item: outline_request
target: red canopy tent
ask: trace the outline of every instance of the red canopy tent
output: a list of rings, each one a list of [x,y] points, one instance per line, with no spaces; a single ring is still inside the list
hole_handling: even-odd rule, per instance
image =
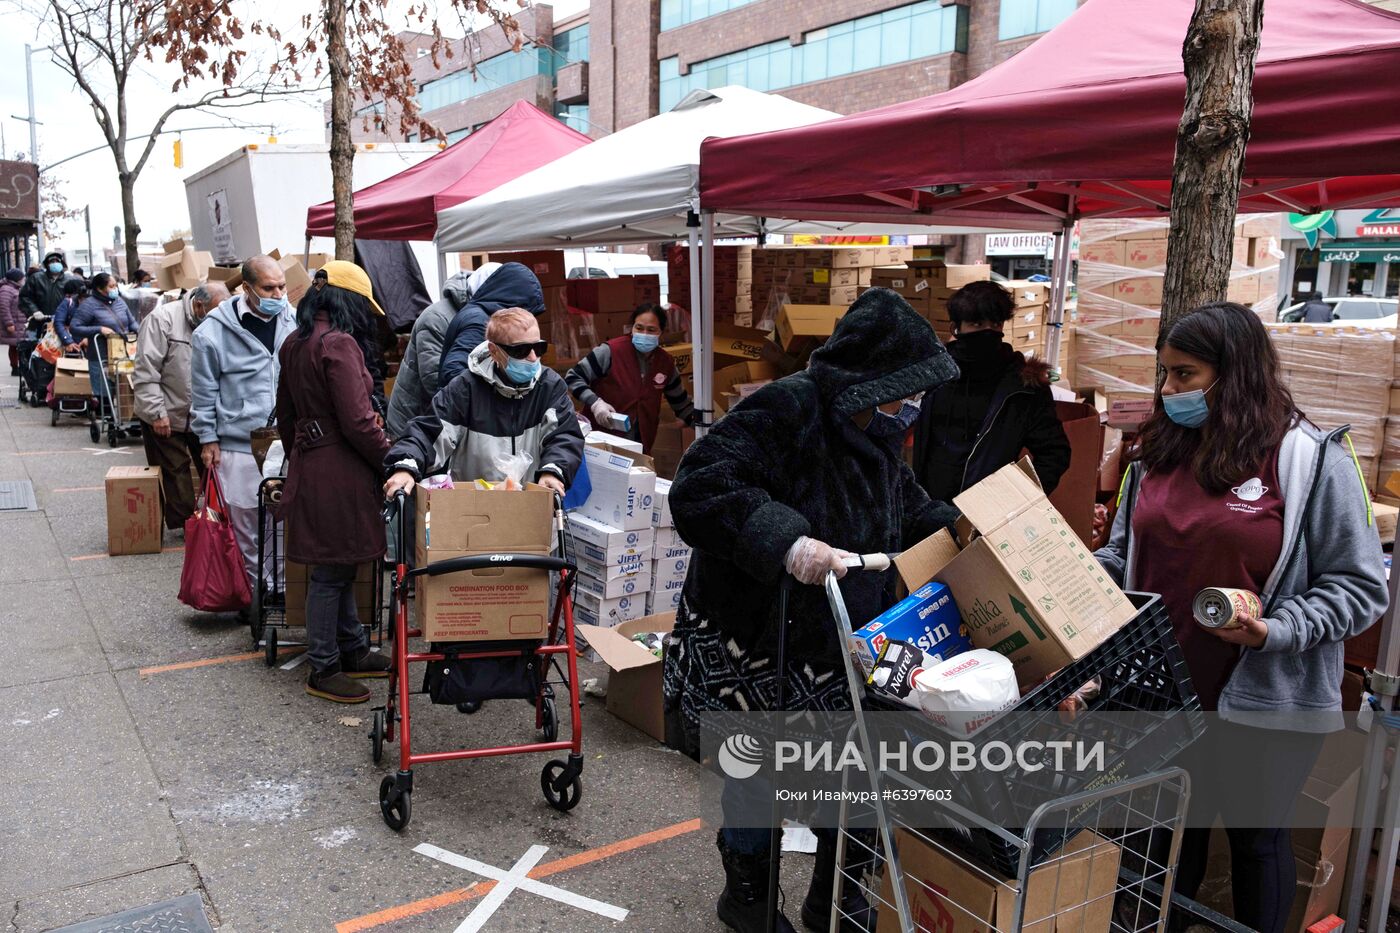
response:
[[[700,159],[700,201],[704,209],[782,218],[900,220],[923,216],[943,222],[988,223],[1039,218],[1050,228],[1076,217],[1163,215],[1168,207],[1175,138],[1184,100],[1182,45],[1194,4],[1191,0],[1089,0],[1061,25],[1008,62],[947,92],[809,126],[705,142]],[[1240,211],[1315,210],[1400,203],[1400,90],[1400,16],[1354,0],[1268,0],[1254,83],[1254,108]]]
[[[530,104],[520,100],[480,129],[434,156],[391,177],[354,193],[354,217],[357,237],[380,240],[433,240],[437,231],[437,212],[475,197],[591,142],[590,138],[564,125]],[[334,236],[334,201],[330,201],[308,208],[306,236]]]

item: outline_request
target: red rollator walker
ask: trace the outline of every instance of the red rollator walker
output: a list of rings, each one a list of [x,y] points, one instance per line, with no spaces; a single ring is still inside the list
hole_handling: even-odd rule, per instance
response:
[[[565,812],[577,805],[582,793],[582,732],[574,620],[570,595],[576,570],[566,551],[566,518],[560,497],[555,496],[555,524],[561,557],[526,554],[495,553],[449,558],[411,569],[407,566],[405,507],[408,497],[400,491],[386,509],[386,517],[396,517],[396,564],[392,580],[394,627],[391,668],[386,705],[374,711],[371,739],[374,762],[381,762],[384,742],[399,736],[399,770],[383,778],[378,796],[385,824],[399,832],[410,822],[414,765],[517,754],[568,752],[567,760],[551,759],[543,768],[540,779],[544,799],[554,808]],[[504,566],[559,574],[545,640],[433,644],[428,652],[410,652],[408,640],[423,635],[420,629],[409,628],[408,611],[411,580]],[[436,703],[455,703],[461,712],[472,713],[487,699],[525,699],[533,701],[536,727],[545,741],[494,747],[414,753],[411,742],[410,689],[407,672],[410,662],[430,665],[424,688]],[[571,737],[559,741],[554,689],[557,684],[566,690],[571,717]],[[567,674],[559,670],[559,655],[565,656]]]

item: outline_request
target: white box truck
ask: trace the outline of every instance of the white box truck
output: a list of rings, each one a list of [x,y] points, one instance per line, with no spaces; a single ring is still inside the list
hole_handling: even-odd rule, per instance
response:
[[[195,249],[211,251],[216,262],[232,262],[274,249],[299,255],[305,247],[307,209],[333,197],[329,144],[248,144],[184,179]],[[383,144],[358,144],[354,160],[354,188],[358,190],[402,171],[441,151],[436,143]],[[440,297],[436,254],[431,242],[412,244],[431,298]],[[332,238],[313,238],[310,252],[334,253]]]

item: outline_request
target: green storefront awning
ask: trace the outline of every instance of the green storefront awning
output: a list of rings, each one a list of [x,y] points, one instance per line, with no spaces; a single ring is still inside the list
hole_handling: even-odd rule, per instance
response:
[[[1384,242],[1368,241],[1337,241],[1321,245],[1319,260],[1323,262],[1400,262],[1400,242],[1388,241]]]

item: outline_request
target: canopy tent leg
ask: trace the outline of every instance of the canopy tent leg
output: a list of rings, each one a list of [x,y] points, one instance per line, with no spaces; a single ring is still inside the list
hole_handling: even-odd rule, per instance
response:
[[[447,279],[447,252],[438,249],[437,254],[437,267],[438,279],[437,294],[441,295],[442,290],[445,286]]]
[[[692,389],[695,393],[694,403],[697,409],[701,408],[698,390],[698,368],[696,364],[700,343],[702,308],[702,289],[700,271],[699,227],[700,223],[699,216],[690,211],[687,218],[688,236],[688,256],[690,275],[690,340],[692,348]],[[697,437],[704,435],[707,426],[702,423],[696,427]]]
[[[312,237],[308,234],[305,239],[304,251],[302,259],[303,267],[309,267],[309,259]]]
[[[693,350],[697,410],[701,412],[701,425],[697,430],[697,436],[701,436],[711,423],[713,413],[712,395],[714,351],[715,245],[715,220],[713,211],[704,211],[701,216],[703,240],[701,258],[701,276],[703,284],[703,301],[700,337]]]
[[[1064,320],[1064,307],[1067,296],[1073,221],[1069,221],[1066,225],[1054,234],[1053,263],[1048,322],[1049,331],[1046,353],[1046,360],[1058,375]]]

